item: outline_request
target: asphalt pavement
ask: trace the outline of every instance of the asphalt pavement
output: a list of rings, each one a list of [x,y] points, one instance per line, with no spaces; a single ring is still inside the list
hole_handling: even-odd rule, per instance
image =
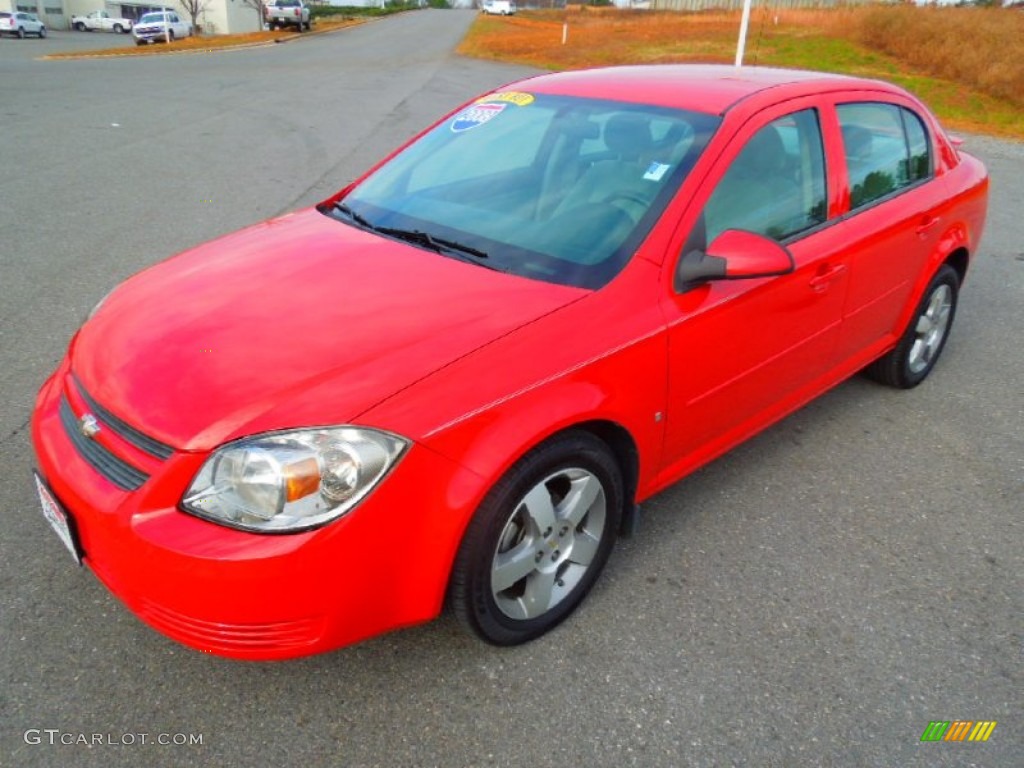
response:
[[[496,650],[465,635],[450,617],[317,657],[271,664],[233,662],[187,650],[142,625],[85,570],[76,568],[38,511],[27,425],[35,393],[91,307],[119,280],[190,245],[326,197],[404,138],[475,93],[531,71],[458,57],[451,52],[472,19],[471,12],[421,11],[287,44],[211,54],[43,62],[43,53],[109,43],[109,36],[54,33],[45,40],[0,41],[0,450],[0,692],[0,765],[7,766],[666,766],[1020,766],[1024,752],[1024,536],[1024,356],[1018,332],[1024,327],[1024,145],[969,136],[966,147],[987,161],[993,181],[988,232],[968,279],[951,339],[932,377],[915,391],[897,392],[855,378],[649,502],[638,535],[620,542],[599,584],[579,611],[558,630],[523,648]],[[987,743],[921,743],[921,734],[932,720],[990,720],[998,723]]]

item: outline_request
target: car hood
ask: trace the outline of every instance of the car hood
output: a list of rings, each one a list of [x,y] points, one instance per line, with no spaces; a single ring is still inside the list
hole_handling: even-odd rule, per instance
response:
[[[520,278],[455,260],[349,226],[310,209],[228,235],[141,272],[118,287],[80,331],[71,350],[72,371],[92,397],[122,419],[155,438],[183,450],[205,450],[241,435],[291,427],[351,423],[369,408],[451,362],[508,333],[585,295],[587,291]]]

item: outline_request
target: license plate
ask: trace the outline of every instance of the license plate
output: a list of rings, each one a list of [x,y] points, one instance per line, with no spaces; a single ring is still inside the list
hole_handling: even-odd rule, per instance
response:
[[[73,522],[68,514],[50,492],[38,474],[34,472],[34,477],[44,517],[67,548],[77,564],[81,565],[81,554],[73,528]]]

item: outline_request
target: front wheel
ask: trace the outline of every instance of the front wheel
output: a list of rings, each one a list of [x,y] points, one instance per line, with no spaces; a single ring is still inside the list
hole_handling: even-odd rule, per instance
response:
[[[19,40],[20,39],[24,39],[26,35],[25,31],[23,28],[19,28],[16,33]]]
[[[175,38],[175,34],[174,34],[173,30],[168,30],[167,34],[165,38],[166,42],[169,43],[174,42]]]
[[[580,604],[597,579],[610,554],[618,530],[623,502],[623,484],[620,469],[605,443],[586,432],[571,432],[544,444],[516,463],[487,495],[468,527],[453,568],[449,600],[460,621],[482,639],[496,645],[516,645],[533,639],[556,627]]]
[[[865,372],[870,378],[893,387],[907,389],[917,386],[928,376],[941,354],[952,326],[957,305],[960,282],[957,272],[948,265],[943,265],[936,273],[925,292],[908,327],[894,349],[866,368]]]
[[[46,37],[47,36],[47,32],[45,27],[41,27],[38,33],[39,38],[41,39]]]
[[[78,23],[75,23],[74,27],[77,31],[82,32],[86,30],[85,24],[81,22],[76,22]]]

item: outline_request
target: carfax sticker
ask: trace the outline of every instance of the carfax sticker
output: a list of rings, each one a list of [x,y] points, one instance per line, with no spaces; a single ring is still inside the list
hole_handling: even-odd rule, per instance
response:
[[[507,107],[507,103],[479,103],[471,106],[456,115],[451,124],[451,131],[456,133],[466,131],[484,124],[495,118]]]
[[[510,91],[506,92],[495,93],[485,96],[478,100],[478,103],[510,103],[519,106],[526,106],[532,103],[535,99],[534,95],[527,93]]]

